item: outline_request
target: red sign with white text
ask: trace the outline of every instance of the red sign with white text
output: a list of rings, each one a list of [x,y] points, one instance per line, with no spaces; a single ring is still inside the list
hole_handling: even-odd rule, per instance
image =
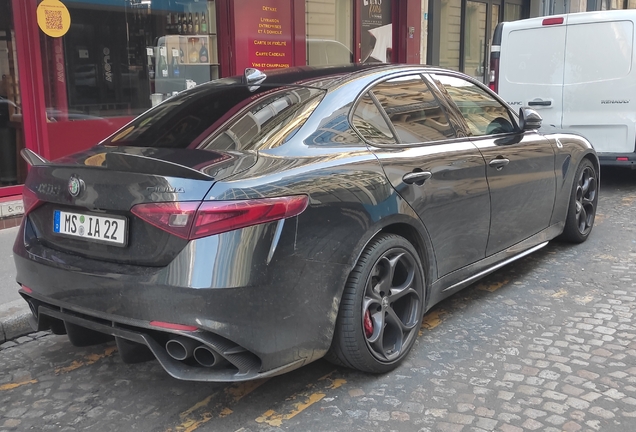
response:
[[[263,70],[289,67],[294,64],[292,44],[292,21],[290,0],[234,0],[234,10],[236,34],[236,70],[239,75],[245,68],[251,67]]]

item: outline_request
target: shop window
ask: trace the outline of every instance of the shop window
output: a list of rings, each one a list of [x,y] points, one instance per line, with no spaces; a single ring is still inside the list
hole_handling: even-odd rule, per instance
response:
[[[459,71],[460,49],[461,21],[461,0],[441,0],[440,30],[440,53],[439,66]]]
[[[139,114],[170,96],[190,87],[219,77],[216,28],[216,2],[191,0],[111,1],[67,0],[65,4],[71,15],[70,30],[62,38],[53,38],[41,33],[41,41],[47,117],[49,122],[98,119],[104,117],[131,116]]]
[[[353,62],[353,29],[352,6],[351,0],[306,0],[306,23],[307,65],[316,65],[344,64]]]
[[[10,2],[6,1],[0,2],[0,142],[0,197],[12,194],[3,192],[2,187],[23,184],[26,174],[26,167],[19,155],[19,151],[24,147],[21,102],[18,79],[18,69],[15,39]]]

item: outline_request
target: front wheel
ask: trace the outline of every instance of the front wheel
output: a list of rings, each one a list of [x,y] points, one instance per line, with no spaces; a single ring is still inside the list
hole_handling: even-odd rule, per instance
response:
[[[585,241],[589,235],[593,227],[598,201],[598,173],[591,161],[587,159],[583,159],[576,172],[563,234],[561,235],[560,239],[575,243],[581,243]]]
[[[383,373],[394,369],[406,356],[416,340],[422,320],[425,294],[425,279],[421,261],[414,247],[405,238],[392,234],[380,234],[370,242],[361,255],[346,284],[341,302],[332,345],[326,358],[332,362],[366,372]]]

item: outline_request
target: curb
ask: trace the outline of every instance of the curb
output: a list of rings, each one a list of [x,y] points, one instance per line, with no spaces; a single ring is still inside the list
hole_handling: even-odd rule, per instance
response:
[[[23,300],[19,299],[0,306],[0,344],[30,333],[33,333],[34,331],[29,323],[29,319],[31,316],[31,312],[27,303]]]

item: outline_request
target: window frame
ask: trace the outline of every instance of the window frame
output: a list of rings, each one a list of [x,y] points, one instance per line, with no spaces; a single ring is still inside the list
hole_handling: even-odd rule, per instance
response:
[[[431,71],[427,73],[427,77],[431,84],[437,88],[452,109],[458,113],[463,121],[464,127],[465,138],[474,139],[490,138],[518,134],[523,132],[520,128],[518,115],[511,109],[507,103],[500,98],[498,94],[494,93],[482,83],[470,77],[461,76],[447,71]],[[513,127],[513,131],[494,134],[473,135],[465,117],[446,89],[440,89],[436,82],[435,77],[440,75],[463,80],[477,87],[501,105],[506,111]]]
[[[459,136],[459,132],[450,118],[448,111],[448,105],[440,97],[439,91],[436,86],[432,86],[428,76],[429,72],[425,70],[409,70],[385,76],[368,84],[356,97],[349,112],[348,119],[352,129],[360,138],[365,143],[371,146],[380,148],[411,147],[418,147],[436,145],[443,143],[451,143],[457,141],[465,140],[467,138]],[[385,110],[372,92],[373,88],[382,83],[393,79],[418,75],[422,81],[427,87],[439,105],[447,120],[450,128],[455,131],[455,137],[417,143],[404,143],[400,138],[393,124]],[[392,144],[383,144],[371,142],[358,130],[353,121],[354,115],[363,97],[368,93],[391,131],[395,139],[396,143]]]

